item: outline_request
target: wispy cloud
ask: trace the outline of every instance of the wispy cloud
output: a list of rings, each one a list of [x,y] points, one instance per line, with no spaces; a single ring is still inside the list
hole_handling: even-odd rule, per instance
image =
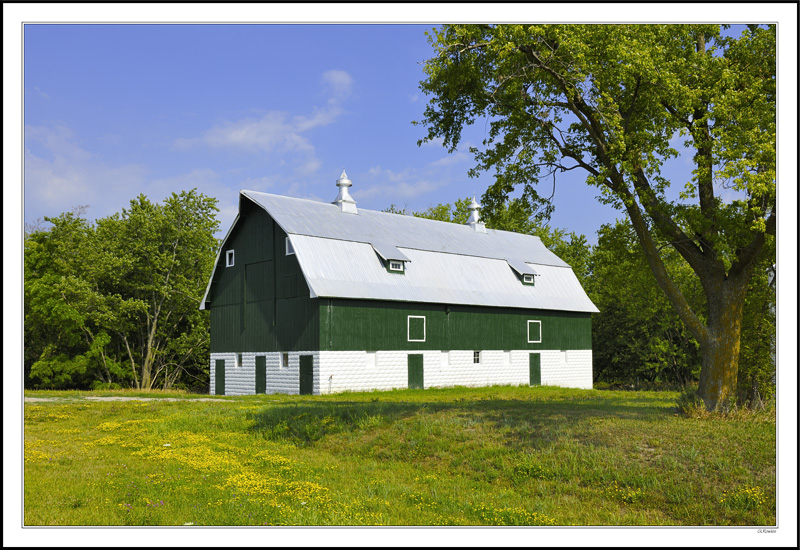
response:
[[[461,163],[465,163],[471,161],[472,157],[468,154],[462,151],[452,153],[435,161],[429,163],[429,166],[434,167],[448,166]]]
[[[314,145],[308,135],[313,129],[327,126],[336,122],[344,112],[343,103],[352,96],[354,89],[354,79],[344,70],[328,70],[321,75],[321,91],[327,99],[322,105],[313,107],[309,114],[295,114],[284,111],[270,111],[259,117],[248,117],[231,121],[224,121],[208,129],[199,137],[177,139],[174,144],[177,149],[184,150],[202,146],[214,148],[230,148],[248,152],[284,155],[288,153],[297,154],[295,171],[297,175],[311,175],[321,166],[321,162],[317,159]]]
[[[350,192],[356,200],[383,197],[390,200],[395,199],[412,199],[441,188],[443,184],[427,177],[421,176],[411,169],[407,169],[400,172],[384,169],[379,166],[374,166],[367,171],[369,182],[365,182],[363,188],[355,189]]]
[[[24,176],[26,219],[32,214],[33,218],[56,215],[78,205],[90,205],[89,215],[96,217],[108,215],[126,205],[127,200],[143,189],[147,171],[142,165],[132,164],[113,166],[104,162],[95,155],[81,147],[70,129],[64,126],[29,126],[25,126],[25,145]]]
[[[44,99],[50,99],[50,96],[46,93],[41,90],[38,86],[34,86],[34,90],[37,94],[38,95]]]

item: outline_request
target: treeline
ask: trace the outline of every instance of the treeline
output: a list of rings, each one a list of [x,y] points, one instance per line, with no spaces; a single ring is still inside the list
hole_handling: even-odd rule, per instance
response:
[[[51,229],[32,228],[25,237],[24,348],[25,387],[79,389],[112,387],[208,389],[209,316],[198,308],[213,267],[218,241],[217,200],[192,191],[173,194],[158,205],[141,195],[120,213],[89,224],[80,209],[48,219]],[[700,348],[655,282],[631,228],[624,222],[602,226],[595,247],[589,245],[585,236],[550,227],[514,199],[485,218],[486,227],[534,235],[549,249],[569,264],[600,311],[592,316],[595,387],[678,388],[697,382],[701,364]],[[774,239],[763,251],[748,291],[743,322],[738,379],[738,397],[740,404],[769,399],[774,392],[775,294],[774,275],[775,254]],[[660,250],[671,276],[697,311],[704,312],[704,291],[686,263],[667,245]],[[462,224],[468,220],[468,198],[411,215]],[[392,205],[386,212],[404,213]]]
[[[603,226],[598,233],[598,244],[591,248],[585,236],[552,227],[538,219],[519,201],[512,200],[484,218],[487,227],[539,236],[545,246],[569,264],[600,312],[592,316],[593,367],[595,387],[658,389],[687,387],[697,382],[702,362],[699,345],[686,328],[657,284],[631,227],[623,221]],[[762,251],[748,290],[743,321],[737,391],[740,405],[766,401],[774,394],[775,374],[774,348],[776,331],[774,266],[775,262],[775,246],[773,238]],[[660,250],[671,277],[687,297],[693,309],[705,315],[705,296],[699,281],[682,258],[664,241]],[[461,199],[452,204],[442,204],[411,215],[463,224],[468,220],[470,199]],[[386,212],[406,213],[391,205]]]
[[[214,236],[219,227],[217,201],[194,191],[173,194],[158,205],[142,195],[131,201],[128,209],[90,224],[82,217],[85,207],[44,220],[53,226],[45,230],[38,226],[26,231],[24,246],[24,371],[26,388],[84,389],[130,387],[145,389],[183,387],[208,391],[209,319],[198,307],[213,266],[218,241]]]

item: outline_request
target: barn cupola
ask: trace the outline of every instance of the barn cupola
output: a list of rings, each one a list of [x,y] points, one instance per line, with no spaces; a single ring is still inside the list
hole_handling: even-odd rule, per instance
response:
[[[481,207],[479,203],[475,199],[473,196],[473,201],[468,207],[471,213],[467,222],[467,226],[468,225],[477,232],[482,233],[486,233],[485,224],[479,221],[479,210]]]
[[[352,186],[352,181],[348,178],[344,169],[343,169],[342,173],[336,184],[339,189],[339,192],[337,197],[333,204],[337,205],[343,213],[357,214],[358,213],[355,200],[350,196],[348,188]]]

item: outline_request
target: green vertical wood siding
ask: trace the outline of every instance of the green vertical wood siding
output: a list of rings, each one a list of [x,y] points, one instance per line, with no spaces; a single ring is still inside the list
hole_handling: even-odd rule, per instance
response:
[[[248,199],[243,199],[240,208],[240,219],[225,244],[209,295],[211,318],[211,352],[299,351],[319,349],[319,300],[312,300],[295,255],[285,255],[286,235],[260,207],[255,207]],[[225,251],[235,250],[235,265],[225,268]]]
[[[334,351],[375,350],[475,349],[591,349],[591,314],[518,309],[424,304],[331,299],[323,301],[319,316],[323,349]],[[409,316],[425,316],[425,342],[409,342]],[[541,343],[528,343],[528,320],[541,320]],[[418,328],[412,328],[414,334],[419,334]]]

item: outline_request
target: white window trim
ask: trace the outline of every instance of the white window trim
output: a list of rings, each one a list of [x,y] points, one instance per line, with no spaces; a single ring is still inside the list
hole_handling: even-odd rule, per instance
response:
[[[541,343],[542,341],[541,320],[527,320],[527,335],[528,333],[527,342],[530,343]],[[531,337],[531,330],[530,332],[531,323],[535,323],[539,325],[539,329],[538,333],[539,339],[537,340],[532,340]]]
[[[286,256],[291,255],[295,255],[295,252],[292,244],[289,238],[290,237],[286,237],[285,242]]]
[[[528,284],[534,284],[534,275],[530,274],[523,274],[523,283]]]
[[[426,316],[417,316],[409,315],[407,319],[407,342],[426,342]],[[410,330],[410,323],[412,318],[419,319],[423,319],[423,339],[411,339]]]
[[[404,264],[402,261],[394,260],[389,260],[389,270],[392,271],[396,271],[400,272],[404,271]]]
[[[227,250],[226,253],[226,267],[230,267],[234,266],[234,250]]]

